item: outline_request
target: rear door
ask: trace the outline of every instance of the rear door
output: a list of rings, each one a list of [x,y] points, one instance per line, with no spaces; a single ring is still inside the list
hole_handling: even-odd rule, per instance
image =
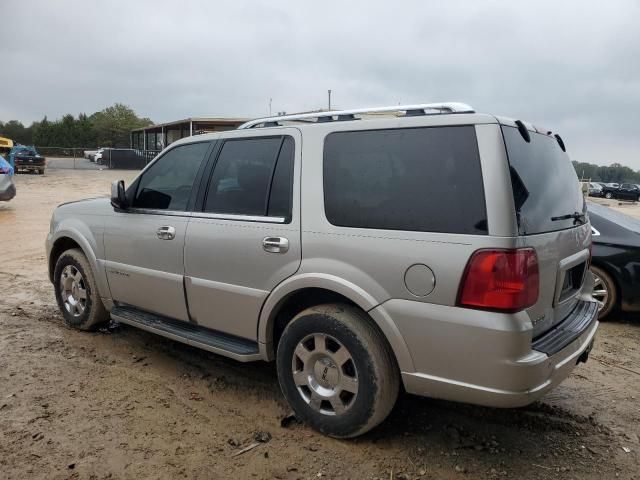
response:
[[[220,141],[199,207],[189,222],[185,246],[185,285],[191,318],[201,326],[256,341],[257,336],[257,323],[261,307],[269,292],[282,281],[296,272],[301,262],[299,203],[299,179],[301,147],[299,130],[291,128],[278,130],[278,135],[254,133],[249,137],[240,135]]]
[[[534,336],[541,334],[567,317],[580,301],[589,258],[590,230],[586,215],[586,204],[580,188],[580,184],[570,160],[554,137],[530,131],[530,142],[526,142],[516,127],[503,125],[502,130],[508,157],[519,237],[520,246],[530,246],[535,248],[539,263],[540,283],[540,293],[538,302],[527,310],[534,326]]]

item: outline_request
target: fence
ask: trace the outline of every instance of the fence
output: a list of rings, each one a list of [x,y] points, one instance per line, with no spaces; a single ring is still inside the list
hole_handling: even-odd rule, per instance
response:
[[[47,168],[52,169],[67,169],[90,170],[97,170],[105,168],[120,169],[141,169],[153,160],[160,151],[152,150],[116,149],[107,148],[102,150],[100,159],[95,157],[99,149],[95,148],[55,147],[35,147],[39,153],[47,158]]]

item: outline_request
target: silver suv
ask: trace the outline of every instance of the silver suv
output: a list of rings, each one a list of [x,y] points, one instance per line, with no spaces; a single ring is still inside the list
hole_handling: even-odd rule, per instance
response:
[[[283,116],[252,121],[235,130],[186,138],[170,145],[125,189],[123,181],[114,183],[111,196],[61,205],[55,210],[46,244],[50,278],[65,321],[82,330],[93,330],[109,318],[240,361],[275,360],[281,389],[297,416],[318,430],[334,437],[354,437],[378,425],[391,411],[401,386],[409,393],[490,406],[513,407],[530,404],[563,380],[589,353],[598,324],[589,271],[591,240],[584,199],[561,137],[523,122],[477,113],[465,104],[447,103]]]

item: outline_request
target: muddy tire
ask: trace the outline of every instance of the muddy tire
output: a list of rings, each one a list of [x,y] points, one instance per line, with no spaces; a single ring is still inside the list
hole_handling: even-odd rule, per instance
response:
[[[396,402],[400,381],[397,364],[385,339],[364,312],[357,308],[346,304],[326,304],[309,308],[297,314],[284,330],[279,341],[276,359],[279,382],[284,395],[298,418],[322,433],[337,438],[346,438],[358,436],[370,430],[382,422],[388,415]]]
[[[61,312],[67,324],[79,330],[90,331],[95,330],[108,321],[108,315],[100,298],[93,273],[86,257],[80,249],[69,249],[62,253],[56,263],[54,273],[54,285],[56,299]]]
[[[593,297],[600,303],[598,316],[600,321],[605,320],[607,316],[611,313],[616,306],[618,297],[616,285],[611,276],[603,270],[592,265],[590,268],[594,277],[594,286]]]

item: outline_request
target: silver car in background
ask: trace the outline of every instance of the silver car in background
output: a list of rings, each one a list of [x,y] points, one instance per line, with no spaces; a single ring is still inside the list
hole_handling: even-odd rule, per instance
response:
[[[14,170],[8,162],[0,155],[0,201],[8,201],[14,198],[16,194],[16,188],[12,178],[14,174]]]
[[[444,103],[293,115],[254,120],[236,130],[186,138],[169,145],[126,189],[122,181],[113,184],[111,199],[100,198],[60,205],[54,212],[46,245],[50,276],[64,320],[78,329],[94,330],[109,318],[241,361],[275,360],[282,392],[300,419],[328,435],[345,438],[360,435],[382,422],[394,406],[401,384],[408,393],[498,407],[518,407],[535,401],[568,376],[576,364],[587,359],[597,328],[597,304],[591,296],[593,281],[589,272],[591,231],[579,183],[561,137],[527,123],[475,112],[466,104]]]

